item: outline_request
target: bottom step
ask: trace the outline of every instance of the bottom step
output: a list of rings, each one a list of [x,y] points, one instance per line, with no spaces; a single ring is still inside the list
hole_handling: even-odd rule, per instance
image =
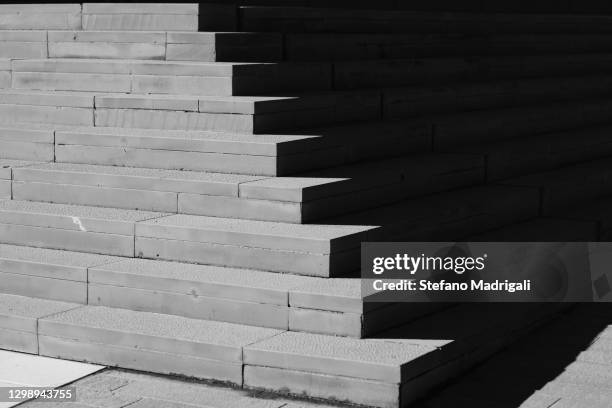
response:
[[[370,339],[356,339],[294,332],[103,307],[73,305],[0,294],[0,327],[5,331],[30,333],[39,346],[25,351],[43,355],[165,374],[174,374],[235,384],[243,387],[386,408],[406,406],[424,393],[498,350],[534,324],[557,310],[555,305],[470,305],[454,307],[387,333],[382,337]],[[10,337],[0,336],[0,348],[11,348]]]

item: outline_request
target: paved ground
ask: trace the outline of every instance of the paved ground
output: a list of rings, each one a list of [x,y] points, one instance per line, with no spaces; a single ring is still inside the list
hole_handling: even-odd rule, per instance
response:
[[[12,352],[0,350],[0,387],[8,387],[12,388],[27,387],[58,387],[104,369],[104,367],[96,365],[67,361],[32,355]],[[12,402],[0,401],[0,408],[8,408],[18,404]]]
[[[32,401],[19,406],[25,408],[60,408],[181,408],[330,408],[334,406],[295,400],[291,400],[269,395],[251,393],[241,390],[220,386],[182,380],[161,376],[151,375],[115,369],[108,369],[99,373],[83,379],[73,384],[76,388],[77,398],[77,403],[71,403],[55,404],[46,402]]]

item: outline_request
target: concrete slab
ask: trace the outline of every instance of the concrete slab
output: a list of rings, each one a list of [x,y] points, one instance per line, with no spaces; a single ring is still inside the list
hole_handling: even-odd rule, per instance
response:
[[[211,297],[288,306],[288,293],[290,289],[320,279],[293,275],[287,275],[251,270],[189,264],[138,259],[129,259],[121,262],[90,268],[89,282],[95,283],[152,290],[163,290],[180,293]]]
[[[45,31],[24,30],[0,30],[0,58],[43,58],[47,57],[46,42],[46,35]]]
[[[198,31],[198,4],[184,4],[175,8],[167,4],[160,4],[150,3],[132,5],[128,3],[119,5],[108,3],[85,3],[83,7],[83,29],[88,30],[110,30],[159,31]]]
[[[244,360],[246,365],[273,367],[283,369],[380,381],[392,384],[399,384],[432,368],[436,365],[435,347],[423,346],[384,339],[355,339],[303,333],[286,332],[246,347]]]
[[[61,4],[53,5],[49,4],[45,5],[35,4],[5,4],[0,9],[0,29],[5,30],[45,30],[50,29],[52,30],[81,29],[81,6],[78,4]]]
[[[101,344],[110,344],[123,347],[138,347],[148,350],[182,354],[221,361],[242,362],[241,346],[278,334],[278,330],[184,318],[176,316],[148,313],[101,307],[86,306],[39,321],[39,334],[54,337],[96,341]]]
[[[54,157],[54,131],[51,129],[30,129],[22,127],[14,127],[4,126],[0,128],[0,147],[2,151],[0,157],[21,160],[28,160],[41,162],[44,161],[53,161]]]
[[[17,201],[0,201],[0,219],[3,243],[25,245],[36,247],[70,250],[122,256],[134,256],[134,225],[136,221],[166,215],[162,213],[142,212],[126,210]]]
[[[4,381],[30,387],[50,387],[55,388],[66,384],[101,370],[105,367],[95,365],[79,363],[37,356],[32,356],[0,350],[0,353],[3,363],[0,369],[0,381]]]
[[[178,240],[221,244],[246,246],[279,250],[326,254],[358,247],[361,241],[373,227],[341,225],[297,225],[256,221],[197,216],[175,215],[161,219],[142,222],[137,225],[136,233],[138,237]]]
[[[87,296],[88,268],[118,261],[122,259],[107,256],[27,247],[23,246],[0,245],[0,274],[2,278],[0,282],[0,291],[6,293],[83,304],[87,303]]]
[[[262,389],[298,395],[308,394],[312,397],[341,402],[351,402],[369,406],[375,406],[385,408],[400,408],[400,385],[347,377],[333,376],[297,371],[265,367],[246,365],[244,369],[244,375],[245,387],[253,389]]]
[[[355,313],[361,315],[364,310],[364,306],[361,291],[361,279],[350,279],[338,278],[331,280],[312,280],[300,286],[295,287],[290,290],[289,298],[289,302],[292,307],[307,309],[325,310],[330,311]]]
[[[0,331],[3,340],[1,346],[5,349],[27,353],[38,354],[37,322],[39,318],[49,316],[59,312],[72,309],[79,306],[72,303],[58,302],[12,295],[8,294],[0,294]],[[3,365],[0,368],[0,377],[2,374],[2,370],[7,368]]]
[[[166,60],[200,61],[282,61],[282,36],[276,33],[251,33],[211,32],[169,32],[167,40]]]

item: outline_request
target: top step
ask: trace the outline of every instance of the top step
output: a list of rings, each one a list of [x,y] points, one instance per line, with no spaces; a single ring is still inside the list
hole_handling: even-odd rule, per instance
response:
[[[199,8],[197,3],[185,3],[179,4],[163,3],[85,3],[81,4],[6,4],[0,5],[0,29],[7,30],[63,30],[67,29],[84,30],[177,31],[198,31]]]

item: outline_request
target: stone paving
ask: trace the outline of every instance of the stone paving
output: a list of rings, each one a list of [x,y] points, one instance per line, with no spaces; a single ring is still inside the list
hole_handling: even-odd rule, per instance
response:
[[[77,401],[72,403],[53,403],[37,401],[30,401],[20,406],[24,408],[36,407],[45,408],[126,408],[247,408],[331,408],[340,406],[316,402],[287,399],[272,395],[245,391],[217,385],[174,378],[134,372],[118,369],[108,369],[102,372],[80,380],[71,385],[76,386]]]

